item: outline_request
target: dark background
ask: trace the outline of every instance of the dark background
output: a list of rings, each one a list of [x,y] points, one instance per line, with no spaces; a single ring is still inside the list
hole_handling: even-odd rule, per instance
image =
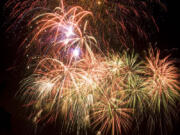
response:
[[[24,115],[24,112],[22,112],[22,108],[16,99],[14,95],[18,88],[19,81],[21,80],[21,75],[15,70],[9,70],[13,67],[13,63],[15,62],[17,46],[14,46],[10,43],[13,43],[13,37],[9,36],[7,38],[7,32],[6,34],[5,29],[3,26],[6,21],[7,16],[4,12],[4,4],[7,0],[0,0],[0,29],[1,27],[0,34],[0,135],[30,135],[34,134],[33,128],[32,124],[27,121]],[[160,29],[159,33],[153,35],[152,41],[157,42],[157,46],[163,51],[172,54],[172,57],[176,58],[178,63],[177,65],[178,67],[180,63],[180,55],[179,44],[180,40],[179,33],[179,24],[178,22],[180,10],[179,5],[173,0],[164,0],[167,7],[167,12],[162,12],[155,8],[153,12],[154,12],[154,16]],[[37,134],[59,134],[55,126],[51,125],[47,126],[44,126],[44,128],[40,127],[38,130]],[[174,129],[172,135],[180,135],[180,121],[179,119],[176,125],[175,123]]]

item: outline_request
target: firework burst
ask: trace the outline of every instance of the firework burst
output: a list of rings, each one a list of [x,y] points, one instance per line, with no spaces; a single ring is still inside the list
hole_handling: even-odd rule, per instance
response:
[[[59,54],[62,54],[58,56],[65,57],[72,54],[77,57],[85,57],[85,55],[90,55],[91,59],[95,59],[93,51],[97,51],[101,53],[102,53],[98,46],[96,39],[91,34],[91,32],[87,32],[88,25],[88,21],[83,22],[84,18],[90,16],[92,16],[92,13],[88,11],[82,9],[81,7],[77,6],[72,7],[68,9],[65,8],[64,5],[63,1],[61,0],[61,7],[57,7],[52,11],[54,12],[49,12],[41,13],[33,18],[28,24],[28,27],[31,28],[31,29],[28,35],[19,47],[21,49],[23,46],[25,49],[25,54],[31,57],[32,57],[33,54],[40,55],[51,55],[51,52],[54,51]]]
[[[78,60],[70,64],[65,64],[59,60],[54,58],[44,58],[40,60],[32,75],[24,79],[21,83],[21,91],[17,94],[23,95],[23,99],[27,107],[28,106],[32,106],[35,114],[31,114],[32,120],[33,118],[34,123],[38,124],[41,120],[47,119],[47,122],[52,121],[56,121],[59,116],[63,116],[64,123],[68,128],[73,129],[73,127],[77,126],[78,130],[83,129],[89,125],[89,115],[90,107],[93,103],[94,98],[94,91],[97,89],[104,78],[106,70],[103,63],[101,65],[99,61],[92,61],[89,56],[89,61],[87,58]]]
[[[104,87],[102,87],[96,91],[95,98],[96,101],[95,102],[93,105],[93,110],[91,115],[92,121],[93,119],[92,125],[99,130],[99,133],[106,134],[110,133],[110,131],[112,135],[117,134],[122,134],[127,131],[130,127],[132,118],[131,117],[131,116],[133,109],[127,107],[128,101],[125,100],[124,96],[120,91],[119,89],[111,89],[116,87],[115,86],[113,83],[109,83],[108,80],[104,85]]]
[[[146,61],[145,66],[146,64],[145,74],[146,80],[144,81],[145,89],[146,89],[149,96],[150,102],[149,106],[148,107],[148,112],[149,112],[146,119],[147,119],[147,123],[149,134],[155,133],[163,135],[168,135],[172,129],[173,127],[173,120],[177,119],[176,104],[176,103],[179,99],[179,89],[180,91],[179,83],[178,78],[179,80],[179,74],[178,69],[174,66],[175,61],[171,60],[169,56],[164,57],[166,58],[161,58],[160,55],[160,50],[156,49],[152,49],[152,46],[149,50],[148,56],[146,56]],[[158,126],[159,130],[155,130]]]
[[[153,106],[154,105],[158,105],[156,106],[160,109],[161,104],[163,104],[166,109],[167,102],[168,103],[175,103],[174,99],[177,99],[178,95],[179,97],[178,91],[180,90],[179,83],[178,78],[179,80],[179,75],[178,70],[174,65],[174,61],[169,59],[169,56],[166,57],[162,59],[160,57],[160,51],[157,49],[155,49],[155,52],[151,47],[149,50],[149,55],[150,56],[146,57],[147,62],[146,65],[147,68],[146,75],[148,75],[148,79],[146,81],[148,87],[147,88],[151,97]]]
[[[139,99],[139,103],[142,104],[144,103],[143,100],[147,95],[144,87],[143,81],[145,81],[145,79],[143,75],[145,73],[144,71],[145,67],[142,60],[139,59],[138,55],[133,52],[133,51],[128,53],[128,52],[125,51],[121,54],[123,55],[113,55],[111,59],[110,57],[109,63],[108,63],[111,70],[110,69],[111,73],[110,75],[113,81],[114,78],[116,83],[117,84],[118,84],[120,89],[124,91],[125,92],[127,97],[129,98],[132,105],[131,107],[136,108],[137,106],[141,108],[140,105],[135,105],[138,101]],[[117,80],[119,81],[116,82],[116,79]]]
[[[58,0],[51,5],[51,0],[36,0],[32,1],[28,0],[21,2],[14,0],[9,0],[6,4],[7,8],[15,5],[12,10],[11,18],[15,18],[15,23],[24,19],[28,16],[30,20],[27,19],[27,25],[29,29],[28,35],[20,45],[19,48],[24,50],[30,61],[28,64],[28,69],[34,72],[21,81],[21,85],[20,90],[17,94],[21,96],[26,107],[32,108],[29,117],[35,125],[45,122],[55,122],[60,119],[63,129],[65,125],[67,131],[77,131],[78,135],[82,131],[87,133],[87,128],[93,127],[98,134],[124,134],[128,132],[132,124],[136,125],[132,131],[137,128],[138,132],[142,125],[144,120],[147,120],[149,128],[154,133],[154,128],[158,124],[162,135],[164,126],[166,129],[168,124],[172,126],[172,116],[176,115],[175,111],[176,103],[179,97],[180,83],[178,82],[179,76],[178,70],[174,65],[174,61],[170,60],[169,56],[162,59],[160,57],[160,51],[156,49],[149,49],[149,53],[144,60],[132,51],[124,51],[120,54],[115,54],[109,51],[109,45],[122,45],[128,48],[133,45],[137,39],[135,35],[143,39],[148,39],[148,34],[145,27],[141,25],[150,21],[158,30],[154,19],[148,9],[148,2],[161,1],[157,0],[143,1],[129,0],[125,1],[121,0],[117,1],[99,0],[78,0],[66,1],[67,4],[71,4],[72,6],[65,6],[63,0],[59,1],[59,6],[57,6]],[[103,47],[107,53],[106,57],[101,50]],[[34,12],[37,8],[46,10]],[[35,13],[30,17],[29,12]],[[168,122],[163,123],[164,119]],[[81,6],[74,6],[76,4]]]

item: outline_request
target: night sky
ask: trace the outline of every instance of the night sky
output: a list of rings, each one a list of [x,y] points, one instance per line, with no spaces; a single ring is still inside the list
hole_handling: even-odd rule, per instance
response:
[[[0,0],[0,19],[1,17],[0,26],[0,58],[1,62],[0,67],[0,135],[33,135],[35,131],[33,131],[34,127],[28,122],[24,116],[24,112],[18,101],[15,96],[16,91],[17,92],[22,75],[16,70],[10,70],[14,69],[13,64],[15,63],[17,54],[16,52],[17,46],[13,45],[11,39],[13,39],[12,35],[9,36],[5,31],[4,23],[6,25],[6,15],[3,4],[7,0]],[[156,7],[153,12],[155,18],[159,27],[160,31],[152,36],[152,41],[157,42],[157,46],[165,53],[167,54],[171,53],[173,58],[177,59],[177,65],[180,69],[180,61],[179,38],[180,40],[178,27],[179,27],[178,21],[179,17],[179,5],[173,0],[163,0],[166,4],[167,8],[167,12],[160,11]],[[37,134],[42,135],[51,134],[58,135],[58,129],[57,131],[58,124],[55,126],[51,124],[47,126],[42,124],[42,127],[38,127]],[[174,125],[174,131],[172,135],[180,135],[180,120]],[[176,111],[180,111],[180,108],[179,110]],[[179,115],[180,117],[180,112]]]

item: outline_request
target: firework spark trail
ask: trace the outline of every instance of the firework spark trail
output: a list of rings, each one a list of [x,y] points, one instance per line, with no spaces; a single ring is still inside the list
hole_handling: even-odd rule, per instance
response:
[[[72,4],[76,4],[80,5],[86,9],[88,9],[92,11],[95,17],[91,24],[94,29],[93,29],[97,35],[96,35],[100,41],[98,41],[107,47],[110,45],[112,46],[112,43],[118,45],[122,45],[128,48],[135,44],[135,42],[137,38],[145,40],[148,40],[150,31],[147,31],[147,26],[143,25],[144,21],[153,26],[154,26],[153,32],[157,30],[158,31],[159,30],[155,20],[149,10],[149,5],[152,3],[157,3],[161,5],[164,7],[163,3],[158,0],[147,1],[127,0],[128,1],[121,0],[117,1],[97,0],[85,0],[87,1],[82,0],[78,1],[74,0],[75,1],[69,1],[66,3]],[[136,38],[135,35],[139,35]],[[112,39],[112,36],[116,38]]]
[[[42,0],[44,1],[38,0],[33,1],[31,0],[18,1],[16,0],[8,0],[6,4],[4,5],[8,8],[11,8],[12,12],[11,10],[10,17],[11,19],[15,19],[14,23],[8,27],[7,31],[11,29],[14,25],[15,23],[15,26],[17,22],[18,24],[18,22],[24,15],[25,14],[35,8],[40,7],[46,7],[47,5],[47,0]]]

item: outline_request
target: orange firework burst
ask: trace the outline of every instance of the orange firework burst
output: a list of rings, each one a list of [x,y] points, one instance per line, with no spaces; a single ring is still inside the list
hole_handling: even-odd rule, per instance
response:
[[[179,80],[179,75],[178,70],[174,65],[174,61],[169,59],[169,56],[166,57],[162,59],[160,57],[160,51],[157,49],[155,49],[155,52],[151,47],[149,50],[149,55],[150,56],[146,57],[147,62],[146,65],[147,71],[146,69],[146,74],[148,77],[148,78],[145,83],[146,85],[153,102],[152,104],[154,104],[154,103],[159,106],[158,107],[160,110],[160,105],[162,101],[163,105],[167,106],[167,103],[175,103],[174,101],[179,94],[178,95],[178,90],[180,90],[179,83],[178,78]]]
[[[30,41],[29,40],[28,42],[26,38],[22,43],[20,47],[25,45],[23,44],[28,44],[26,47],[26,53],[34,47],[39,52],[43,52],[43,54],[50,54],[51,49],[56,51],[56,53],[60,53],[65,55],[64,52],[67,54],[73,48],[79,48],[81,52],[81,55],[90,55],[93,60],[94,58],[92,50],[93,49],[100,50],[97,45],[97,42],[95,38],[87,33],[86,31],[88,22],[86,21],[83,25],[82,22],[83,18],[87,16],[88,15],[92,15],[92,13],[88,11],[83,10],[81,7],[77,6],[71,8],[66,11],[64,7],[62,0],[61,2],[61,7],[57,7],[55,8],[53,13],[44,13],[37,16],[31,21],[28,23],[34,27],[35,27],[28,37]],[[75,55],[78,55],[78,51],[75,51]],[[81,31],[81,27],[82,27],[83,31]]]

